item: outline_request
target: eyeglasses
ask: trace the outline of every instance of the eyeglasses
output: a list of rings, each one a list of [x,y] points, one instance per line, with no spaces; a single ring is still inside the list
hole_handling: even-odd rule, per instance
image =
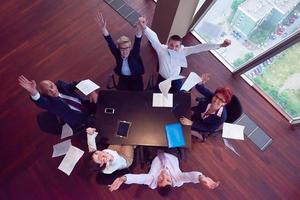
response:
[[[226,103],[225,99],[219,95],[217,94],[215,94],[214,97],[215,97],[223,103]]]
[[[132,47],[128,46],[130,47],[122,47],[124,48],[120,47],[118,48],[122,51],[124,51],[130,49]]]

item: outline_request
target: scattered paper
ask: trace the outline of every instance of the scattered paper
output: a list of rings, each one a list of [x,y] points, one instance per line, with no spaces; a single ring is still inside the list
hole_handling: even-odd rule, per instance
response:
[[[241,140],[244,140],[244,132],[243,134],[245,126],[235,124],[225,123],[223,124],[223,128],[222,137],[225,138]]]
[[[55,157],[62,156],[60,155],[65,155],[72,144],[71,145],[71,140],[69,139],[67,140],[62,142],[55,145],[53,145],[53,151],[52,158]]]
[[[183,90],[188,91],[192,88],[197,84],[201,82],[202,82],[202,80],[200,76],[193,72],[191,72],[186,80],[182,86],[180,90]]]
[[[171,87],[171,82],[173,82],[169,79],[167,79],[159,83],[159,88],[161,92],[165,98],[168,98],[168,93]]]
[[[100,86],[99,86],[90,80],[88,79],[86,80],[84,80],[80,82],[76,85],[76,89],[77,87],[83,94],[87,95],[94,91],[95,91],[95,90],[100,88]]]
[[[71,127],[70,127],[67,123],[63,125],[61,135],[61,139],[64,139],[65,138],[73,135],[73,131]]]
[[[164,94],[158,93],[153,93],[153,97],[152,106],[155,107],[173,107],[173,94],[168,94],[168,97],[166,98],[162,95]]]
[[[70,175],[76,164],[85,152],[76,147],[72,146],[70,146],[70,147],[64,158],[60,164],[58,168],[58,169],[62,171],[68,175]]]
[[[227,147],[231,150],[236,154],[239,156],[241,155],[235,150],[235,149],[229,142],[227,139],[223,138],[224,143],[226,147]]]
[[[96,137],[98,134],[98,132],[94,132],[92,135],[88,134],[87,135],[87,140],[89,152],[92,152],[97,150],[96,141]]]
[[[165,97],[166,98],[168,98],[168,93],[170,89],[172,84],[171,84],[173,80],[176,80],[181,79],[186,77],[179,75],[178,76],[172,77],[165,80],[159,83],[159,88],[161,92]]]

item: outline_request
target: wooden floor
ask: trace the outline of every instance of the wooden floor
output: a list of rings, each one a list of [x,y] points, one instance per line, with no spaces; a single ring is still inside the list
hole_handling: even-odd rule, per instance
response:
[[[60,141],[59,137],[41,132],[37,126],[36,115],[40,110],[30,101],[27,93],[18,86],[17,77],[22,74],[38,81],[45,79],[56,80],[60,79],[68,81],[89,78],[104,87],[106,80],[114,65],[114,61],[94,20],[96,10],[101,10],[108,21],[109,28],[115,38],[124,34],[133,36],[135,30],[116,13],[102,0],[54,0],[48,1],[34,0],[30,1],[8,0],[2,0],[0,8],[0,74],[1,78],[0,119],[0,199],[6,200],[15,199],[83,199],[87,200],[102,199],[162,199],[155,190],[151,190],[144,186],[133,185],[114,193],[109,192],[107,186],[97,184],[95,174],[89,172],[85,167],[83,157],[77,165],[71,176],[67,176],[57,169],[62,157],[56,158],[51,158],[52,146]],[[225,148],[220,137],[211,138],[204,144],[194,142],[185,159],[181,164],[183,171],[199,170],[208,176],[221,181],[220,187],[211,192],[200,185],[187,184],[180,188],[175,188],[169,199],[296,199],[300,199],[300,128],[292,130],[284,118],[279,114],[262,98],[240,78],[234,79],[228,71],[210,52],[189,56],[189,70],[200,73],[209,72],[213,78],[207,85],[212,89],[224,85],[230,85],[241,100],[245,113],[273,138],[273,143],[264,153],[257,149],[249,140],[234,142],[240,157]],[[146,68],[145,80],[155,71],[156,57],[147,40],[143,38],[142,49],[142,55]],[[125,0],[137,11],[151,19],[154,13],[155,5],[152,0]],[[184,41],[185,46],[199,43],[192,35],[188,34]],[[71,139],[73,143],[82,149],[87,150],[86,146],[75,139]],[[135,172],[143,171],[136,167]]]

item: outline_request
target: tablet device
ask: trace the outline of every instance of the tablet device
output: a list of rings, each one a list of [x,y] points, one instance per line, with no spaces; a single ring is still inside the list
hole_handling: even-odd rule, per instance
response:
[[[119,121],[118,124],[117,132],[117,136],[122,137],[127,137],[129,132],[129,129],[131,125],[131,122],[125,121]]]
[[[114,108],[105,108],[104,113],[109,114],[114,114],[114,110],[115,112]]]

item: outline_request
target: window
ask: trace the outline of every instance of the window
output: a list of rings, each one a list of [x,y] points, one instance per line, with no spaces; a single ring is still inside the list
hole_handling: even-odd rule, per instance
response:
[[[212,43],[220,43],[227,38],[232,41],[232,45],[225,49],[222,49],[212,52],[233,72],[242,67],[247,63],[273,48],[300,29],[300,0],[263,0],[227,0],[229,1],[216,0],[202,18],[198,22],[192,31],[201,42]]]
[[[298,43],[285,50],[273,57],[265,61],[247,72],[243,76],[252,85],[268,99],[275,103],[275,107],[276,107],[293,123],[300,120],[300,65],[298,61],[300,57],[300,43]]]

